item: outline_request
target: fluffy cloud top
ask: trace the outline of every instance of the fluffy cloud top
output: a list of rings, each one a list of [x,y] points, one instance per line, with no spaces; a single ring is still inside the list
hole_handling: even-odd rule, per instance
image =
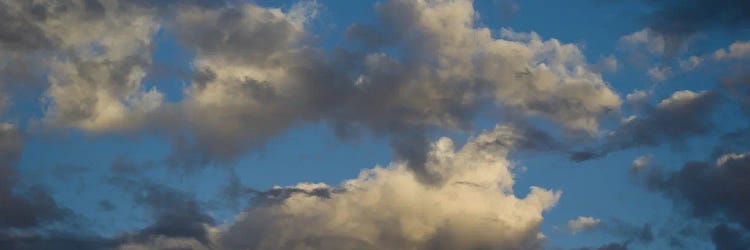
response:
[[[458,151],[450,139],[442,138],[432,144],[427,163],[427,170],[439,175],[446,181],[440,186],[427,185],[423,183],[401,163],[395,162],[387,167],[377,167],[362,171],[358,178],[346,181],[339,187],[331,187],[324,184],[299,184],[290,188],[310,191],[293,193],[282,202],[253,208],[237,218],[220,237],[219,246],[228,249],[246,248],[253,249],[509,249],[536,249],[541,243],[539,225],[542,220],[542,212],[555,205],[561,193],[536,187],[524,198],[516,197],[513,193],[512,164],[505,159],[505,155],[512,146],[516,136],[510,127],[498,127],[472,139]],[[312,190],[331,190],[323,195],[315,195]]]

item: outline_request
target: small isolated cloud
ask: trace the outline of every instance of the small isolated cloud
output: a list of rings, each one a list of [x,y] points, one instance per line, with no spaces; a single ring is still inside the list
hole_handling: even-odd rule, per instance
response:
[[[695,69],[701,65],[703,61],[703,57],[695,56],[691,56],[686,59],[680,60],[679,63],[680,68],[683,72],[687,72],[691,71]]]
[[[631,169],[634,171],[639,171],[649,165],[651,161],[651,156],[641,156],[639,157],[638,157],[633,161]]]
[[[567,227],[571,234],[576,234],[580,232],[585,231],[591,230],[595,228],[601,223],[600,219],[599,219],[592,217],[587,217],[581,216],[576,219],[568,221],[567,226]]]
[[[615,72],[617,71],[619,67],[619,63],[617,59],[614,55],[608,55],[610,56],[602,57],[596,65],[599,71],[606,72]]]
[[[666,43],[664,37],[659,34],[648,28],[646,28],[641,30],[624,36],[620,38],[620,44],[626,48],[640,50],[645,51],[653,55],[662,55],[665,53],[665,49]]]
[[[672,73],[671,67],[665,66],[654,66],[656,67],[649,68],[647,72],[648,75],[651,80],[657,82],[662,82],[668,79]]]
[[[638,105],[643,104],[650,95],[650,93],[646,91],[642,90],[634,90],[634,91],[626,95],[626,100],[629,104],[634,105]]]

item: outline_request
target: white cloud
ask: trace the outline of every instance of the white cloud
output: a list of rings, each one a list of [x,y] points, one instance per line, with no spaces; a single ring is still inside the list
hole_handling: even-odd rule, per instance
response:
[[[716,51],[713,55],[714,59],[718,60],[733,59],[750,59],[750,41],[736,41],[730,45],[728,51],[722,48]]]
[[[445,181],[443,185],[433,186],[419,181],[417,176],[402,163],[395,162],[386,167],[377,167],[362,171],[358,178],[346,181],[339,187],[335,188],[324,185],[301,184],[290,188],[306,190],[325,188],[331,190],[328,197],[321,197],[300,192],[295,193],[279,204],[256,207],[246,212],[230,225],[220,238],[219,245],[227,250],[241,247],[255,249],[490,249],[539,249],[541,242],[539,226],[543,218],[542,212],[551,208],[557,203],[561,193],[536,187],[524,198],[515,197],[512,187],[514,183],[511,164],[505,157],[515,137],[511,128],[499,127],[471,139],[460,150],[455,150],[453,141],[443,137],[433,144],[427,162],[427,170],[442,176]]]
[[[568,221],[567,226],[571,233],[572,234],[576,234],[583,231],[587,231],[592,229],[596,227],[601,223],[600,219],[589,217],[588,217],[581,216],[576,219]]]
[[[699,92],[695,92],[688,90],[679,90],[681,91],[676,91],[669,97],[663,100],[658,104],[658,108],[663,109],[669,109],[680,105],[685,103],[689,103],[696,99],[708,94],[708,92],[704,91]]]
[[[665,49],[666,43],[664,37],[659,34],[648,28],[646,28],[641,30],[624,36],[620,38],[620,43],[625,46],[629,48],[638,49],[643,49],[648,52],[655,55],[662,55],[665,53]]]
[[[649,97],[650,93],[643,90],[634,90],[633,92],[626,95],[626,101],[631,104],[640,104],[642,103]]]
[[[633,161],[631,169],[635,171],[639,171],[649,165],[651,161],[651,156],[641,156],[639,157],[638,157]]]
[[[726,162],[732,160],[736,160],[741,159],[746,157],[750,157],[750,153],[741,154],[735,153],[729,153],[721,156],[717,159],[716,164],[718,167],[722,167]]]

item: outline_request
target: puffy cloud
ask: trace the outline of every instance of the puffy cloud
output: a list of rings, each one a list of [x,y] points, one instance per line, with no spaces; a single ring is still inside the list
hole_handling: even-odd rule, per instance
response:
[[[245,152],[248,148],[262,144],[270,137],[301,123],[319,121],[324,113],[332,110],[339,98],[347,95],[337,90],[338,73],[328,67],[329,63],[321,51],[305,46],[303,40],[307,33],[304,29],[306,19],[315,13],[316,6],[308,4],[298,4],[286,13],[278,9],[263,8],[252,4],[245,4],[214,9],[187,7],[177,14],[173,29],[184,44],[197,53],[193,63],[196,72],[192,84],[185,89],[185,98],[179,105],[180,110],[167,110],[167,116],[177,116],[175,126],[183,126],[189,130],[188,140],[175,142],[176,150],[175,159],[186,163],[233,159]]]
[[[661,82],[667,80],[672,73],[671,71],[671,67],[665,66],[657,66],[648,69],[647,73],[650,79],[656,82]]]
[[[688,137],[703,135],[711,131],[713,124],[709,116],[719,101],[718,93],[710,91],[695,92],[687,90],[675,92],[670,96],[649,109],[646,116],[627,119],[615,130],[606,136],[604,145],[597,149],[572,153],[571,160],[582,161],[604,156],[611,152],[639,146],[654,146],[666,143],[678,144],[683,143]]]
[[[620,38],[620,44],[629,48],[636,49],[642,49],[652,54],[657,55],[663,55],[665,51],[666,42],[664,37],[659,34],[648,28],[645,28],[641,30],[624,36]]]
[[[639,105],[643,104],[646,100],[651,94],[652,93],[642,90],[634,90],[633,92],[626,95],[626,100],[629,104],[634,105]]]
[[[453,142],[445,137],[432,144],[427,161],[426,169],[442,177],[446,181],[440,186],[424,184],[403,163],[395,162],[388,166],[363,170],[358,178],[345,181],[340,187],[331,187],[324,184],[299,184],[290,188],[308,192],[292,192],[282,201],[252,208],[237,218],[218,239],[221,248],[278,249],[471,249],[479,248],[494,249],[531,249],[540,247],[539,223],[542,219],[542,212],[554,206],[561,195],[535,186],[525,198],[518,198],[513,193],[512,164],[505,159],[506,152],[513,146],[514,131],[508,127],[499,127],[469,140],[461,149],[455,151]],[[326,195],[313,195],[312,190],[330,189]]]
[[[750,58],[750,41],[736,41],[730,45],[728,51],[722,48],[716,51],[713,55],[714,59],[718,60],[733,59],[746,59]]]
[[[601,58],[597,64],[599,71],[613,72],[617,71],[619,67],[619,63],[617,59],[614,55],[609,55],[609,56]]]
[[[270,138],[295,126],[322,121],[330,123],[340,135],[350,135],[362,129],[390,137],[397,156],[410,160],[415,170],[422,171],[428,144],[427,135],[433,128],[466,131],[483,108],[496,105],[508,113],[544,117],[569,130],[593,135],[598,132],[600,118],[619,109],[621,100],[584,56],[578,46],[553,39],[544,40],[537,33],[520,33],[504,29],[495,37],[489,29],[478,24],[478,14],[470,0],[450,1],[394,0],[376,4],[377,24],[350,26],[347,43],[381,37],[364,50],[338,49],[331,53],[317,47],[306,23],[317,14],[318,4],[308,1],[297,3],[287,10],[262,7],[249,3],[211,4],[207,2],[86,0],[22,2],[3,0],[0,16],[8,27],[0,37],[1,53],[21,54],[35,66],[47,74],[43,121],[52,126],[72,127],[93,132],[132,130],[149,127],[171,139],[174,145],[171,159],[177,166],[233,161],[251,148],[261,145]],[[161,28],[178,39],[181,45],[194,53],[192,82],[184,88],[181,100],[165,104],[165,95],[155,87],[144,87],[143,80],[150,71],[154,34]],[[24,72],[0,63],[3,71]]]
[[[651,160],[651,156],[640,156],[633,160],[633,162],[631,168],[634,171],[639,171],[644,168],[650,165]]]
[[[544,40],[537,34],[502,30],[499,38],[492,36],[489,29],[476,25],[476,14],[471,1],[389,1],[376,5],[378,23],[371,25],[358,24],[349,27],[347,37],[368,45],[365,51],[340,50],[332,55],[311,45],[305,23],[316,14],[317,5],[306,2],[297,4],[287,11],[244,4],[213,8],[187,7],[178,12],[171,28],[186,47],[195,51],[195,76],[177,110],[170,109],[163,119],[175,121],[189,133],[176,136],[174,160],[180,164],[233,160],[253,146],[262,145],[267,139],[292,127],[310,122],[327,121],[342,135],[356,133],[360,129],[391,137],[391,144],[399,157],[409,160],[414,170],[422,173],[428,143],[426,134],[432,129],[467,130],[481,109],[493,104],[520,114],[545,117],[570,130],[596,134],[600,118],[619,109],[622,100],[587,63],[579,47],[552,39]],[[395,56],[381,52],[381,47],[397,51]]]
[[[576,234],[579,232],[591,230],[599,225],[601,221],[599,219],[592,217],[587,217],[581,216],[573,220],[569,220],[567,224],[567,227],[571,234]]]
[[[680,70],[681,69],[684,73],[685,72],[691,71],[701,65],[704,59],[703,57],[695,56],[691,56],[686,59],[682,60],[679,61]]]
[[[9,29],[5,30],[0,43],[0,51],[22,58],[21,62],[29,61],[25,74],[39,72],[38,68],[47,75],[48,88],[45,95],[46,102],[44,122],[56,126],[69,126],[94,131],[118,130],[138,126],[145,114],[161,104],[162,95],[154,89],[146,90],[141,84],[151,59],[151,38],[159,26],[152,10],[124,1],[109,0],[95,1],[74,0],[70,1],[13,1],[5,0],[0,2],[3,12],[0,17],[8,22]],[[17,51],[27,51],[22,55],[18,55]],[[16,66],[4,67],[9,70]]]

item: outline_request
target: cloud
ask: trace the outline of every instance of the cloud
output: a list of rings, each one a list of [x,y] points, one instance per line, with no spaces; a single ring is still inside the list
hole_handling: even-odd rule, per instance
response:
[[[665,40],[664,49],[667,54],[673,53],[679,50],[687,39],[698,33],[711,30],[720,30],[729,31],[746,28],[750,23],[750,3],[743,0],[690,0],[686,1],[674,0],[668,0],[664,1],[642,1],[652,7],[652,10],[645,20],[647,20],[649,29],[653,32],[658,34]]]
[[[109,182],[122,188],[132,195],[134,203],[147,209],[152,220],[151,224],[139,230],[128,233],[120,237],[129,244],[177,244],[171,239],[189,239],[203,245],[210,245],[212,241],[210,230],[215,223],[212,217],[205,212],[203,207],[196,199],[194,195],[183,192],[164,185],[157,184],[138,176],[133,179],[132,174],[122,173],[111,178]]]
[[[736,41],[730,45],[728,51],[722,48],[714,52],[713,58],[717,60],[738,59],[750,59],[750,41]]]
[[[591,230],[599,225],[601,221],[597,218],[580,216],[576,219],[568,221],[567,226],[568,230],[570,230],[571,234],[576,234],[579,232]]]
[[[646,184],[652,190],[663,194],[674,201],[676,205],[686,209],[688,215],[698,219],[707,224],[719,223],[712,229],[711,237],[717,249],[742,249],[750,243],[750,202],[743,198],[748,196],[747,181],[750,171],[750,154],[739,154],[735,153],[718,157],[715,162],[688,162],[679,170],[672,172],[666,172],[656,169],[646,175]]]
[[[682,60],[679,61],[679,63],[680,69],[684,72],[692,71],[702,64],[702,63],[704,59],[705,58],[696,56],[691,56],[686,59]]]
[[[658,82],[662,82],[666,80],[667,80],[672,73],[671,71],[671,67],[665,66],[657,66],[648,69],[647,73],[649,77],[652,81]]]
[[[124,1],[89,1],[77,0],[60,2],[47,0],[31,2],[0,1],[0,7],[4,10],[0,17],[8,27],[0,37],[0,50],[4,54],[13,55],[3,60],[18,60],[23,64],[2,67],[4,73],[13,73],[11,78],[31,77],[35,74],[47,76],[46,83],[48,87],[45,93],[44,122],[53,126],[74,127],[92,131],[120,130],[138,126],[146,113],[160,105],[162,94],[155,89],[147,90],[141,84],[151,60],[151,39],[159,26],[152,10]]]
[[[37,186],[33,186],[27,189],[22,189],[18,183],[18,174],[15,168],[21,154],[23,146],[23,136],[14,124],[0,123],[0,203],[3,204],[0,208],[0,234],[9,229],[23,229],[32,228],[45,225],[48,223],[64,219],[69,214],[68,210],[60,207],[46,190]]]
[[[599,71],[608,72],[616,72],[620,66],[619,67],[619,63],[617,59],[614,55],[608,55],[610,56],[600,58],[599,62],[597,62],[597,67]]]
[[[648,110],[645,116],[641,117],[634,116],[629,119],[624,120],[620,127],[613,131],[605,137],[605,143],[600,148],[572,153],[570,158],[575,161],[583,161],[601,157],[611,152],[641,146],[654,146],[669,143],[676,145],[683,143],[687,139],[694,136],[704,135],[710,132],[714,126],[710,116],[714,108],[719,103],[718,93],[711,91],[694,92],[687,90],[674,92],[671,96],[663,100]]]
[[[312,195],[308,192],[293,192],[281,201],[251,208],[238,217],[219,238],[221,248],[296,249],[300,248],[323,249],[469,249],[481,248],[494,249],[532,249],[540,247],[539,224],[542,219],[541,213],[555,205],[561,194],[536,187],[524,198],[517,198],[512,191],[513,182],[512,165],[504,157],[513,144],[513,129],[508,127],[498,127],[469,140],[460,150],[455,150],[453,142],[445,137],[431,144],[426,170],[433,172],[445,180],[442,186],[427,185],[419,181],[417,176],[401,163],[395,162],[388,166],[363,170],[358,178],[346,181],[339,187],[334,188],[323,184],[302,184],[282,189],[311,190],[330,189],[328,196]]]
[[[469,131],[477,115],[488,108],[508,113],[510,117],[544,117],[571,132],[593,135],[599,132],[599,119],[620,109],[621,99],[587,61],[579,47],[552,39],[543,40],[538,34],[502,30],[498,36],[479,23],[472,1],[386,1],[375,6],[377,21],[371,24],[355,24],[348,28],[346,45],[364,41],[369,45],[359,49],[336,48],[333,52],[319,48],[308,24],[315,18],[320,7],[313,1],[300,2],[285,10],[238,2],[219,4],[214,1],[162,1],[74,0],[62,2],[45,0],[32,3],[3,1],[0,16],[8,27],[0,37],[1,53],[16,55],[31,63],[34,69],[24,70],[1,66],[0,70],[28,75],[46,75],[42,122],[51,127],[73,128],[95,133],[149,130],[162,135],[173,143],[173,152],[169,160],[173,165],[190,166],[232,162],[249,150],[264,145],[269,139],[294,127],[321,122],[329,123],[340,136],[347,137],[362,131],[389,138],[397,156],[408,161],[415,171],[422,172],[430,133],[435,130]],[[161,83],[148,87],[142,81],[151,73],[154,37],[158,32],[175,36],[180,45],[193,54],[191,81],[184,87],[182,99],[169,101],[159,89]],[[607,58],[605,65],[613,66],[612,58]]]
[[[612,242],[614,243],[609,243],[601,246],[595,247],[585,247],[579,249],[581,250],[625,250],[629,249],[628,247],[629,243],[627,242]]]
[[[639,171],[644,168],[650,165],[651,160],[651,156],[640,156],[633,160],[633,162],[631,168],[632,171]]]
[[[599,118],[619,110],[621,99],[588,63],[578,47],[554,39],[544,40],[537,34],[503,30],[499,38],[492,36],[490,30],[475,23],[477,14],[470,1],[443,2],[439,1],[389,1],[376,5],[377,22],[373,24],[355,24],[347,29],[348,43],[368,44],[363,50],[338,49],[335,53],[328,53],[316,47],[307,26],[319,7],[314,3],[302,2],[285,11],[248,4],[235,4],[217,8],[186,6],[178,10],[169,28],[186,48],[195,52],[194,66],[195,72],[191,84],[184,89],[185,98],[161,111],[157,123],[164,127],[175,145],[171,161],[176,165],[201,165],[211,162],[231,162],[248,150],[262,145],[269,139],[293,127],[316,122],[328,122],[340,136],[348,137],[362,130],[388,137],[397,157],[410,161],[409,167],[422,173],[430,132],[436,129],[467,131],[480,111],[491,106],[524,116],[544,117],[571,131],[594,134],[599,130]],[[380,48],[398,52],[391,55]],[[447,25],[436,25],[441,20],[446,20]]]
[[[750,154],[732,154],[719,157],[715,163],[699,162],[691,162],[686,164],[677,172],[662,174],[652,174],[648,182],[649,186],[656,191],[662,192],[676,201],[684,202],[694,216],[701,218],[707,218],[719,215],[724,215],[749,229],[750,227],[750,203],[741,198],[749,195],[745,184],[749,174]]]
[[[620,45],[626,48],[631,49],[643,50],[653,55],[663,55],[665,52],[666,42],[664,37],[656,32],[649,28],[645,28],[641,30],[630,34],[622,36],[619,41]]]
[[[750,248],[750,237],[749,237],[739,230],[731,227],[726,224],[718,224],[711,232],[711,238],[717,250],[722,250],[745,249]]]

